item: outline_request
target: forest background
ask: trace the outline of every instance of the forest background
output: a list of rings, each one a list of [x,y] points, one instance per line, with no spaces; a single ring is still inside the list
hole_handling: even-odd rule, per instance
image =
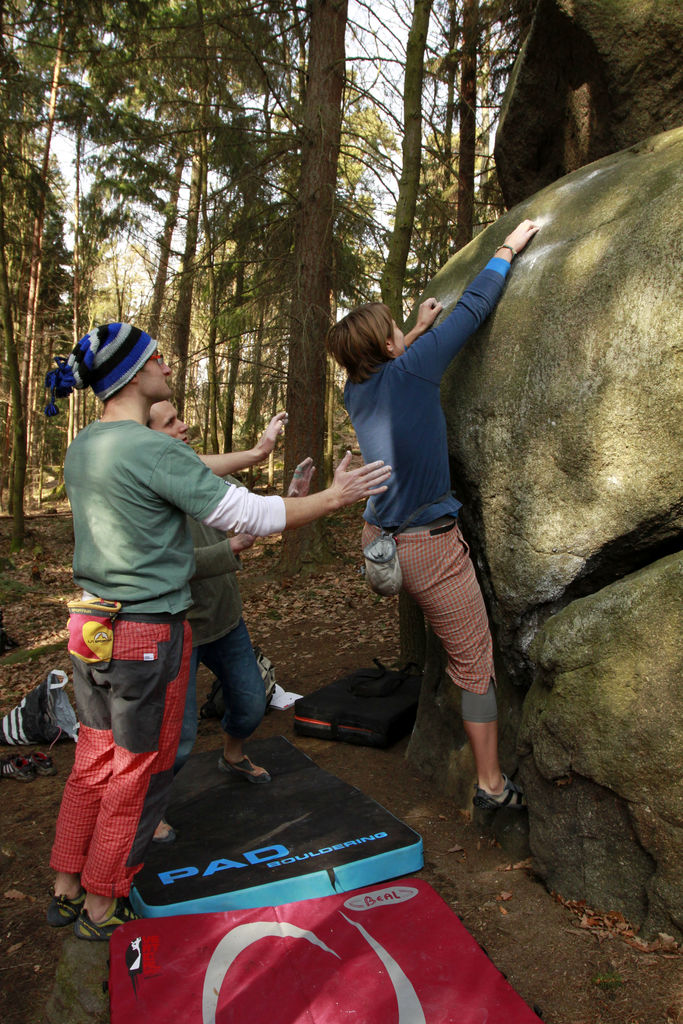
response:
[[[531,20],[535,0],[248,0],[138,0],[128,3],[0,0],[0,311],[5,360],[0,378],[0,513],[13,515],[12,549],[22,547],[25,514],[62,495],[61,468],[67,444],[98,412],[95,396],[81,391],[58,403],[62,415],[45,419],[44,373],[95,324],[131,321],[155,337],[173,372],[174,401],[198,448],[206,452],[250,448],[275,410],[286,408],[289,418],[284,447],[284,475],[305,455],[314,457],[321,487],[339,453],[343,380],[324,354],[324,332],[337,315],[360,302],[382,299],[402,321],[411,303],[447,259],[505,210],[491,153],[505,83]],[[318,531],[313,527],[285,536],[282,568],[291,572],[322,554]],[[277,469],[271,461],[266,482],[273,485]]]

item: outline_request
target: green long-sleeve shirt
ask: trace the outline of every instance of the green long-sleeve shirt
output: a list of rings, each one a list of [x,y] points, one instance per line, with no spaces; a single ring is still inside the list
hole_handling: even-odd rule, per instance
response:
[[[188,611],[187,616],[192,628],[193,647],[214,641],[225,635],[237,626],[242,614],[242,603],[236,573],[241,567],[241,561],[231,550],[229,538],[225,533],[193,520],[188,520],[193,543],[196,568],[195,575],[190,581],[191,593],[193,604]]]

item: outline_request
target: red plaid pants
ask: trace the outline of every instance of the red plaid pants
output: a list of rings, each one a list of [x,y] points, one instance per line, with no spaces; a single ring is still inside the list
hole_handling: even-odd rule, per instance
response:
[[[415,599],[444,648],[448,658],[446,673],[459,687],[477,694],[486,693],[494,672],[492,642],[485,605],[469,554],[469,550],[457,523],[449,532],[431,536],[428,529],[400,534],[395,538],[403,577],[403,589]],[[379,529],[366,522],[362,536],[363,547],[380,534]]]
[[[73,659],[74,683],[80,726],[74,766],[65,786],[50,863],[55,871],[78,874],[86,891],[111,898],[128,895],[134,875],[141,867],[155,828],[165,811],[182,722],[192,646],[190,626],[184,621],[144,622],[119,620],[115,623],[113,659],[104,670]]]

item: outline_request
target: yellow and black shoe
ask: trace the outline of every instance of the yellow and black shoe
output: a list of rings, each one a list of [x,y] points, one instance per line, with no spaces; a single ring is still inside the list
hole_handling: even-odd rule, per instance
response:
[[[84,890],[82,890],[73,900],[65,896],[54,896],[47,910],[46,916],[48,924],[54,927],[62,927],[74,922],[78,917],[82,909],[86,895]]]
[[[102,922],[96,923],[91,920],[86,910],[82,909],[75,922],[73,930],[76,937],[87,941],[108,941],[114,930],[122,924],[141,918],[133,909],[128,899],[124,897],[119,897],[113,902],[107,915]]]

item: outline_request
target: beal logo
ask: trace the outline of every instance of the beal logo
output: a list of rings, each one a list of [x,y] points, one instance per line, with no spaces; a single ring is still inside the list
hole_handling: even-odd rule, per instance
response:
[[[363,911],[377,907],[406,902],[418,894],[418,890],[412,887],[404,886],[395,886],[353,896],[343,904],[345,908],[355,911]]]

